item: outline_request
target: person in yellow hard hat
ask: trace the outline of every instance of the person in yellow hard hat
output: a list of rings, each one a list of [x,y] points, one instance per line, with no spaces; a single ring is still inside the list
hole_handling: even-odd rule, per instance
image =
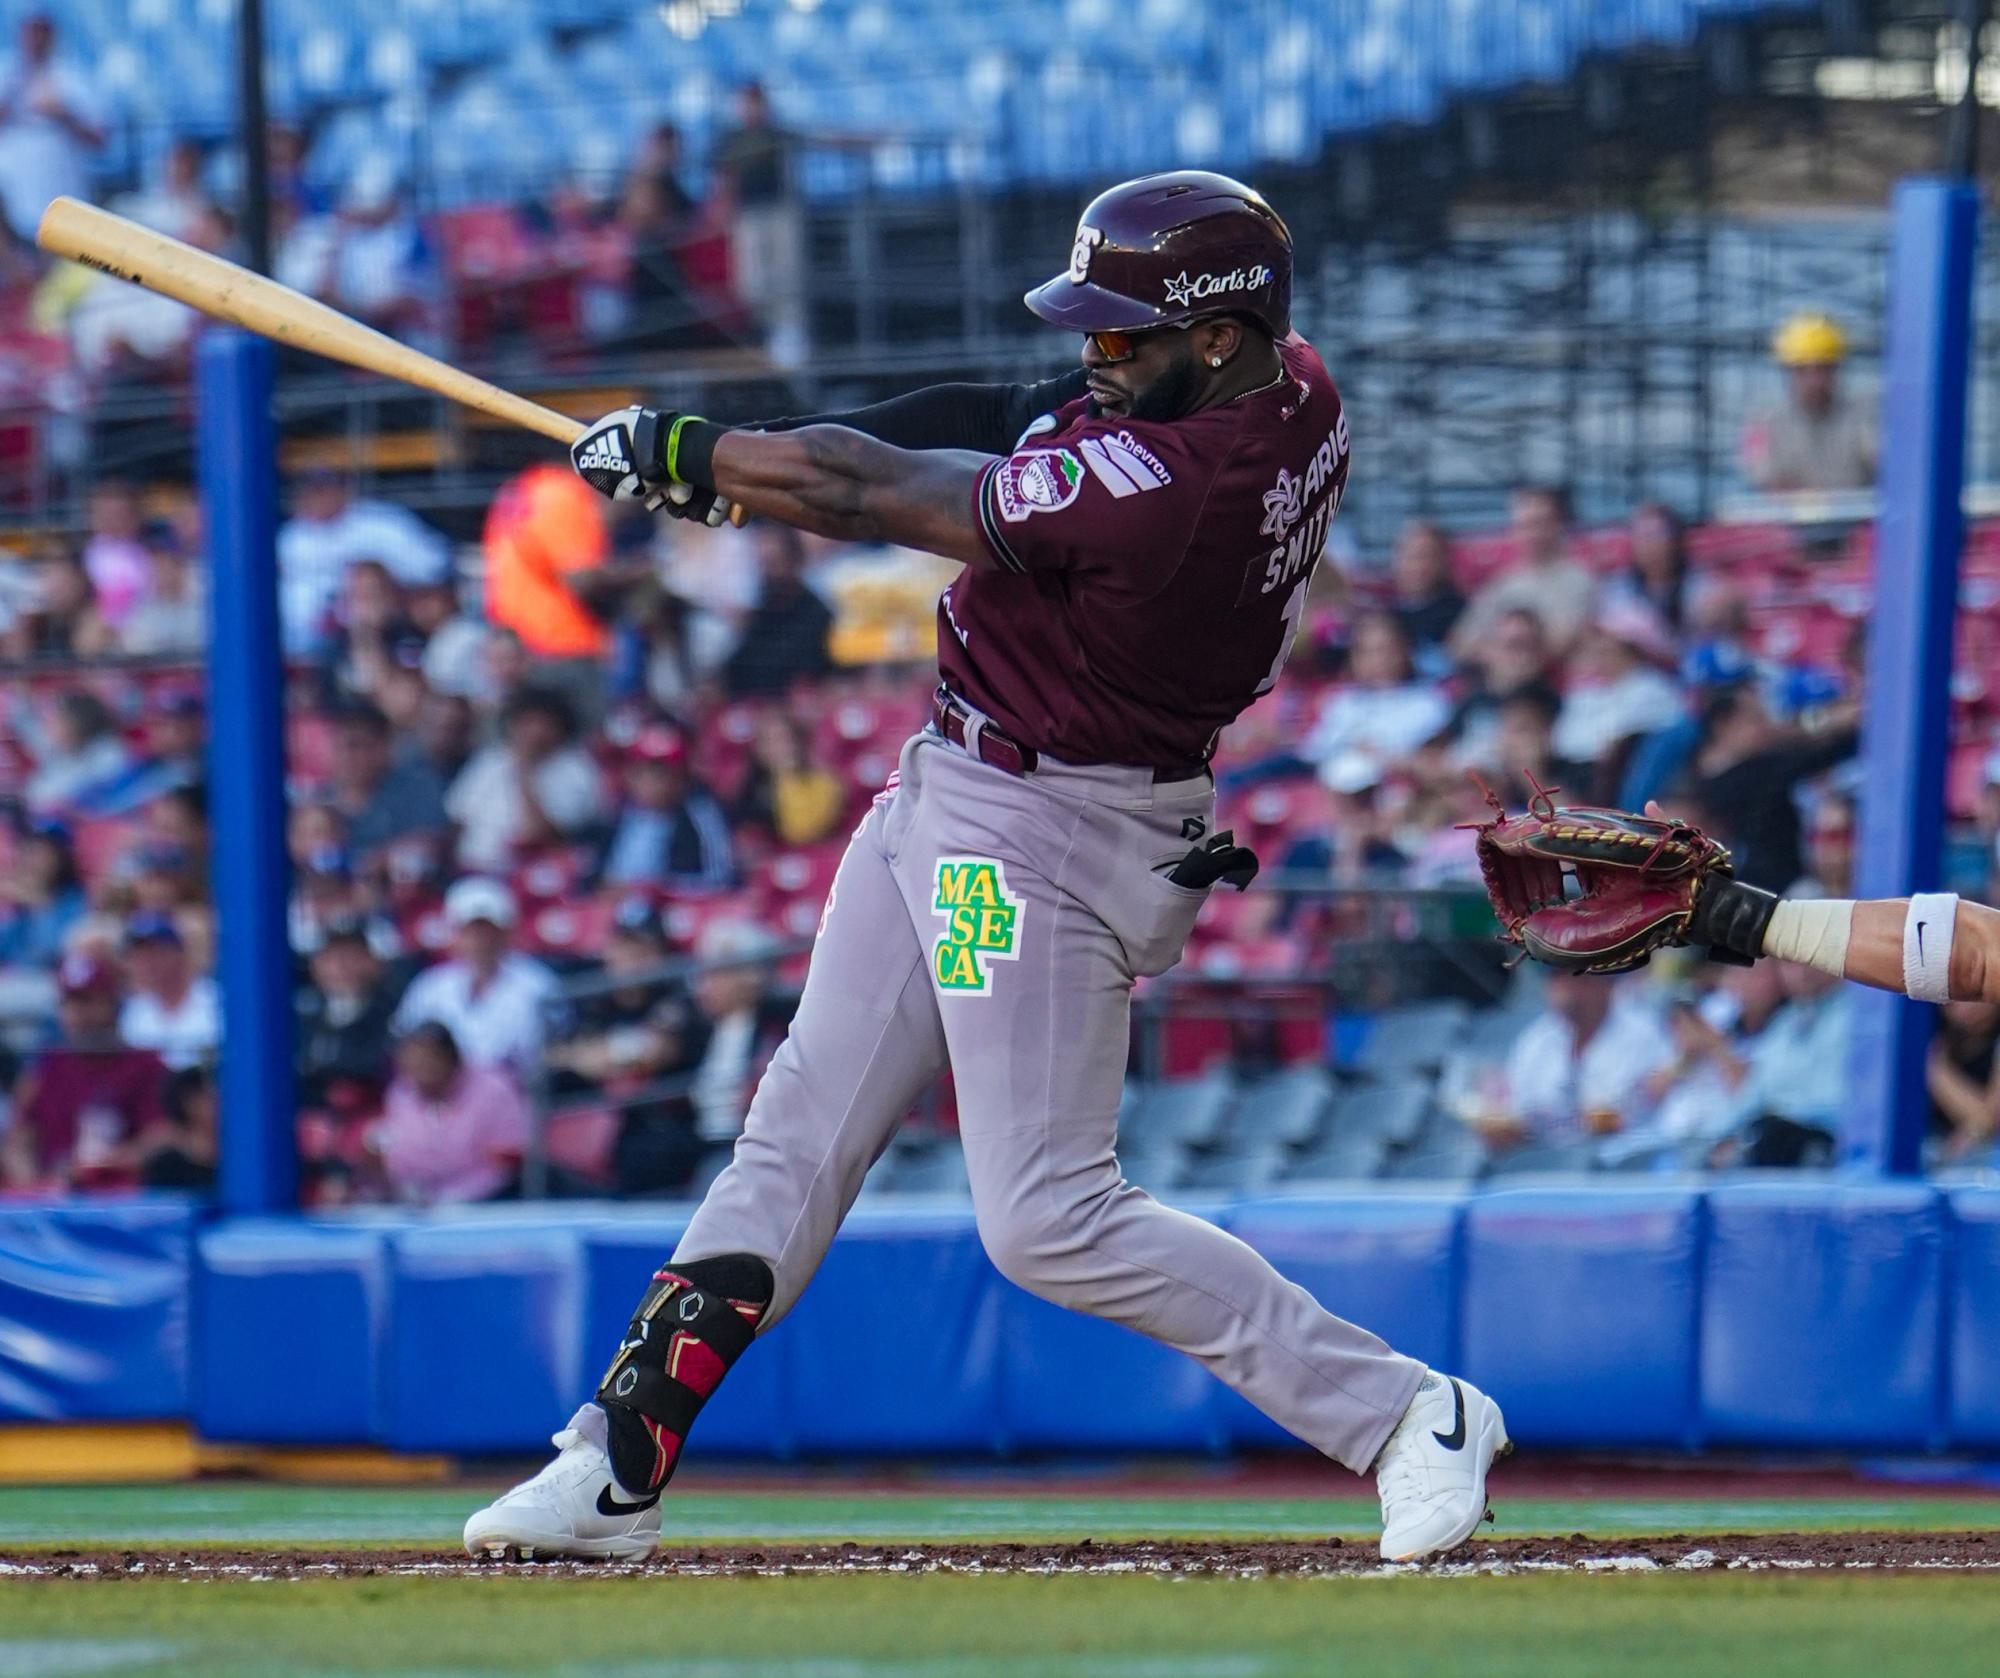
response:
[[[1840,369],[1847,352],[1847,339],[1838,324],[1824,313],[1800,312],[1786,321],[1773,338],[1773,354],[1787,376],[1785,401],[1755,416],[1744,431],[1741,452],[1745,474],[1758,489],[1773,492],[1852,490],[1872,487],[1876,472],[1875,426],[1865,404],[1854,400],[1841,389]]]

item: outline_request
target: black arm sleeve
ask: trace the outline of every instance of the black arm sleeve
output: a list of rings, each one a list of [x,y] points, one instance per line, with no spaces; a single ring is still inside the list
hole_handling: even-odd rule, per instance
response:
[[[881,442],[904,449],[961,449],[994,455],[1008,454],[1032,420],[1086,394],[1085,371],[1080,367],[1056,378],[1033,384],[996,384],[950,383],[931,386],[852,411],[783,418],[756,424],[754,430],[787,431],[815,424],[835,424],[855,429]]]

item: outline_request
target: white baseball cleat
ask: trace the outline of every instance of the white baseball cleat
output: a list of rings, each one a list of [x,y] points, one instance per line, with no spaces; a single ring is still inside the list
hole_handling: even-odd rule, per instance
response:
[[[606,1449],[606,1418],[600,1406],[586,1402],[563,1429],[551,1437],[559,1453],[547,1467],[471,1516],[464,1529],[464,1548],[474,1558],[537,1560],[568,1558],[627,1561],[644,1560],[658,1544],[661,1529],[660,1492],[634,1500],[613,1478]]]
[[[1383,1520],[1381,1557],[1394,1562],[1419,1560],[1448,1551],[1471,1537],[1487,1514],[1486,1481],[1492,1461],[1512,1450],[1500,1407],[1467,1382],[1429,1372],[1375,1462]]]

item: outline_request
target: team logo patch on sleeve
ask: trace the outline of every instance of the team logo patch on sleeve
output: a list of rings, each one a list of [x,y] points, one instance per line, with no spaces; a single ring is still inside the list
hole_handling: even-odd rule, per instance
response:
[[[933,974],[940,990],[948,994],[986,995],[990,990],[989,962],[1018,958],[1024,901],[1007,889],[1003,864],[990,858],[939,857],[935,871],[934,913],[945,917],[946,928],[933,947]]]
[[[1114,435],[1089,437],[1079,444],[1079,450],[1089,470],[1116,499],[1165,486],[1171,482],[1171,475],[1163,463],[1127,430]]]
[[[1072,504],[1080,492],[1084,471],[1075,454],[1066,449],[1021,451],[998,463],[992,478],[994,503],[1002,519],[1012,523],[1022,522],[1033,514],[1055,512]]]

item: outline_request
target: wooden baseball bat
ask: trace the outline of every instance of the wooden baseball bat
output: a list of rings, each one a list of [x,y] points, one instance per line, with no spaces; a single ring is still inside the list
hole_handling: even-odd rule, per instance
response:
[[[587,430],[586,423],[506,390],[393,339],[292,288],[120,216],[61,195],[44,210],[36,240],[43,250],[81,263],[287,345],[424,388],[496,418],[569,445]],[[749,516],[741,505],[730,504],[729,522],[741,527]]]
[[[52,200],[39,223],[37,242],[42,249],[92,267],[279,342],[415,385],[566,445],[585,432],[584,423],[501,388],[410,347],[276,281],[124,218],[66,196]]]

